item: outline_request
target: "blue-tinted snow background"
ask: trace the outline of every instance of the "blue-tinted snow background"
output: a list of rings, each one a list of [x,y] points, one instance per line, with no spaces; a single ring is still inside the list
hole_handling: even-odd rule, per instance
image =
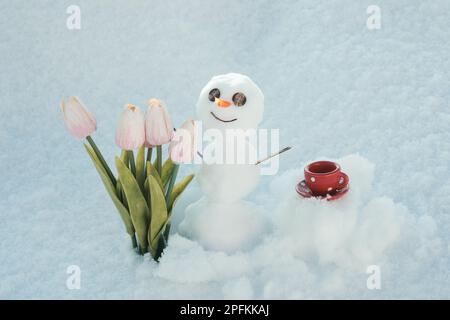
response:
[[[450,0],[422,1],[188,1],[22,1],[0,3],[1,118],[0,123],[1,170],[0,225],[0,298],[424,298],[450,298],[449,271],[450,177]],[[213,75],[235,71],[249,75],[262,89],[267,99],[263,127],[280,128],[281,144],[295,147],[281,158],[279,175],[264,178],[250,199],[265,207],[274,220],[273,229],[252,251],[228,255],[204,250],[196,243],[175,234],[160,264],[134,254],[116,211],[81,144],[66,132],[58,106],[62,98],[77,94],[98,119],[96,141],[110,162],[119,150],[113,143],[116,121],[124,103],[131,102],[144,108],[148,99],[155,96],[167,101],[175,126],[192,116],[199,91]],[[353,179],[352,192],[346,200],[334,205],[302,202],[294,196],[294,184],[306,162],[321,158],[339,159]],[[382,290],[369,290],[366,286],[366,266],[379,265],[381,272]],[[81,7],[81,30],[66,29],[66,8],[73,3]],[[368,31],[366,8],[374,3],[381,8],[382,29]],[[81,267],[81,290],[69,290],[66,286],[68,265]],[[178,204],[178,220],[182,218],[183,206],[199,197],[195,184]],[[198,168],[184,167],[183,174]]]

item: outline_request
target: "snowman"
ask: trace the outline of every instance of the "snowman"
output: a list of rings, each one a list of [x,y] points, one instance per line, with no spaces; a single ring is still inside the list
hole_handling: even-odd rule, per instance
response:
[[[258,125],[262,120],[264,108],[264,96],[258,86],[247,76],[233,73],[213,77],[201,91],[197,104],[197,118],[201,121],[204,133],[210,131],[223,134],[220,144],[213,146],[223,153],[222,161],[207,161],[204,152],[202,166],[197,176],[197,180],[203,193],[203,197],[186,208],[185,217],[179,227],[180,233],[199,242],[205,249],[233,252],[247,249],[254,245],[266,231],[267,223],[261,209],[254,204],[243,199],[257,186],[260,175],[260,168],[250,156],[245,157],[244,162],[240,161],[231,162],[227,161],[227,153],[237,155],[242,149],[237,150],[238,142],[231,148],[227,144],[227,135],[231,131],[239,129],[256,131]],[[257,147],[246,140],[243,143],[248,156]]]

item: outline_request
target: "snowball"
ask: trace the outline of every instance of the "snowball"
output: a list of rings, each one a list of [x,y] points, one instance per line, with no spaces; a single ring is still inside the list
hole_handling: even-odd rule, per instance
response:
[[[230,72],[229,74],[219,75],[212,78],[201,91],[197,104],[197,113],[198,119],[202,121],[205,129],[214,128],[223,130],[233,128],[245,129],[256,128],[262,120],[264,108],[264,95],[258,86],[247,76]],[[209,99],[209,92],[213,89],[219,89],[220,93],[220,98],[232,103],[233,95],[237,93],[243,93],[246,97],[246,102],[244,106],[236,106],[233,104],[227,108],[219,107]],[[227,121],[235,119],[235,121],[225,123],[218,120],[210,113],[212,112],[221,119]]]
[[[205,249],[219,250],[227,252],[231,252],[250,249],[264,234],[267,230],[266,218],[259,207],[249,202],[241,201],[229,203],[223,203],[212,201],[205,197],[187,207],[184,219],[179,226],[180,233],[199,242]]]
[[[260,176],[260,167],[253,164],[244,165],[234,164],[210,164],[212,165],[203,164],[197,175],[197,179],[203,192],[211,201],[220,202],[233,202],[246,197],[258,184]]]

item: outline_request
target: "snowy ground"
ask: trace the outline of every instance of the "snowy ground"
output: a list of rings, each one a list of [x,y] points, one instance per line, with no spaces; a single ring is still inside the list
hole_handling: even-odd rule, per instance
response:
[[[3,2],[0,6],[1,113],[0,122],[1,169],[0,228],[0,298],[435,298],[450,298],[449,256],[450,198],[450,4],[449,0],[424,1],[249,1],[245,3],[236,1],[142,1],[114,1],[107,5],[100,1],[41,1],[38,5],[27,1]],[[261,242],[249,251],[230,254],[203,250],[197,243],[175,234],[159,265],[132,252],[118,216],[82,146],[66,132],[57,106],[63,97],[78,94],[97,117],[99,130],[94,137],[110,161],[119,150],[114,146],[114,127],[122,107],[127,101],[142,106],[150,96],[166,100],[176,125],[194,115],[194,106],[201,88],[214,75],[232,71],[247,74],[258,83],[267,98],[263,127],[281,129],[281,144],[295,147],[282,157],[279,175],[263,177],[259,188],[248,198],[264,207],[273,224]],[[352,192],[341,202],[323,204],[316,201],[298,201],[293,190],[305,163],[322,157],[338,160],[352,178]],[[73,3],[81,6],[82,28],[78,31],[66,30],[66,8]],[[382,29],[371,31],[366,28],[366,7],[376,3],[382,10]],[[380,266],[382,290],[367,290],[367,265]],[[193,184],[178,204],[174,219],[179,223],[185,206],[199,197],[199,188]],[[78,265],[81,269],[81,290],[67,290],[67,266]],[[195,166],[183,168],[183,173],[197,170]]]

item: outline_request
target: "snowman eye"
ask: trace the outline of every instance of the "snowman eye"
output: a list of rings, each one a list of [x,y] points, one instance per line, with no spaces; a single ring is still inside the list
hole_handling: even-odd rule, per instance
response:
[[[208,97],[211,102],[214,102],[216,98],[220,98],[220,93],[219,89],[215,88],[213,89],[209,92],[209,96]]]
[[[246,97],[243,93],[239,92],[234,94],[232,99],[234,104],[239,107],[245,105],[246,101]]]

